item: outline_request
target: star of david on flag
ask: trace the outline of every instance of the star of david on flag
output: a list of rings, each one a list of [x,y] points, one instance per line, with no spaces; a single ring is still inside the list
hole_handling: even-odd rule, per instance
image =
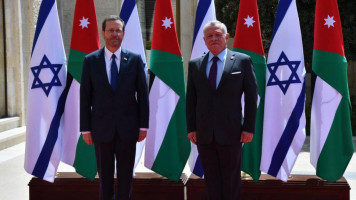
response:
[[[277,62],[267,64],[267,67],[270,73],[270,75],[269,79],[267,83],[267,86],[271,86],[278,85],[285,95],[287,91],[290,85],[290,84],[297,83],[301,83],[297,73],[298,68],[301,62],[302,61],[290,61],[284,52],[282,50],[282,52],[277,61]],[[282,80],[284,75],[283,73],[279,73],[277,76],[277,71],[279,67],[283,67],[284,66],[289,66],[287,67],[291,70],[291,74],[287,80]]]
[[[299,153],[303,145],[305,138],[305,126],[306,122],[304,109],[305,105],[305,73],[302,37],[296,3],[296,0],[280,0],[278,4],[277,13],[272,36],[270,49],[268,54],[266,80],[265,101],[263,128],[262,151],[261,163],[260,167],[261,171],[280,179],[283,181],[287,181]],[[290,87],[292,83],[294,87]]]
[[[61,69],[63,65],[61,64],[52,64],[49,60],[46,55],[44,55],[40,63],[40,65],[32,67],[31,68],[34,78],[31,89],[42,88],[48,98],[48,96],[49,94],[52,88],[52,87],[57,86],[62,86],[62,85],[58,76],[58,74]],[[48,68],[53,74],[53,76],[50,82],[46,83],[45,84],[43,80],[41,80],[40,75],[43,69],[44,70]]]
[[[64,120],[63,115],[65,103],[69,88],[66,88],[66,76],[67,72],[66,65],[66,59],[57,9],[57,4],[55,0],[43,0],[40,7],[33,42],[30,64],[30,68],[28,80],[26,133],[26,142],[24,167],[27,173],[49,182],[54,182],[58,166],[62,156],[62,152],[64,142],[62,141]]]

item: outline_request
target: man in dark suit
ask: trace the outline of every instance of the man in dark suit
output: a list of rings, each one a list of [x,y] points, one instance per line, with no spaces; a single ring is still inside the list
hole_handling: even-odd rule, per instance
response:
[[[224,24],[218,21],[211,21],[204,26],[204,40],[206,45],[209,50],[209,53],[199,58],[191,60],[189,64],[187,90],[187,116],[188,138],[197,146],[203,168],[207,199],[220,200],[235,200],[240,199],[241,179],[241,159],[242,143],[252,141],[255,124],[255,120],[257,108],[257,87],[251,59],[247,55],[231,51],[226,48],[229,35]],[[243,92],[245,101],[244,112],[244,116],[242,119],[242,110],[241,99]]]
[[[125,26],[123,21],[117,16],[112,16],[103,20],[102,29],[102,35],[105,41],[105,47],[94,52],[86,56],[83,65],[80,93],[80,128],[83,133],[83,137],[86,143],[95,145],[95,149],[99,176],[100,188],[100,199],[118,199],[131,199],[132,179],[136,147],[136,143],[141,141],[145,138],[148,127],[148,118],[149,114],[148,101],[148,92],[143,63],[140,56],[121,48],[121,43],[125,33]],[[115,157],[117,162],[116,166],[118,183],[117,186],[116,195],[114,195],[114,173]]]

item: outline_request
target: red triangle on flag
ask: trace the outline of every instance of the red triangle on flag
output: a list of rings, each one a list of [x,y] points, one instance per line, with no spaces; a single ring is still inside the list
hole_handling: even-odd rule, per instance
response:
[[[336,53],[345,56],[344,51],[343,37],[342,33],[341,22],[337,2],[336,0],[317,0],[315,14],[314,37],[314,50],[319,50]]]
[[[77,0],[76,3],[73,22],[72,36],[70,48],[83,52],[89,53],[94,51],[100,48],[100,43],[96,15],[94,3],[94,0]],[[92,42],[86,42],[90,40]]]
[[[172,6],[171,0],[157,0],[156,2],[155,9],[153,29],[152,43],[151,48],[156,50],[160,50],[181,56],[182,55],[180,49],[177,36]]]
[[[240,0],[239,10],[234,40],[233,47],[251,51],[259,54],[264,56],[264,52],[262,44],[260,25],[258,10],[257,4],[257,0]]]

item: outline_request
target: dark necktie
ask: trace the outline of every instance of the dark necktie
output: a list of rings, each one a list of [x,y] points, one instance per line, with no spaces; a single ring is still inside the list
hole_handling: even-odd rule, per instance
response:
[[[116,56],[114,55],[116,54],[112,54],[111,71],[111,81],[110,83],[113,89],[114,90],[115,90],[117,86],[118,76],[118,70],[117,65],[115,61]]]
[[[220,59],[216,56],[215,56],[212,58],[213,62],[210,69],[209,74],[209,78],[208,76],[210,84],[214,92],[215,90],[216,92],[216,85],[217,69],[217,61]]]

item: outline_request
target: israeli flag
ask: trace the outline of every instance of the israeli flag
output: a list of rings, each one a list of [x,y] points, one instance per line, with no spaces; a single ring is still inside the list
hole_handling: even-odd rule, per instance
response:
[[[141,58],[145,66],[145,72],[147,78],[147,69],[145,55],[145,49],[144,49],[142,36],[139,18],[137,9],[136,0],[123,0],[121,7],[120,17],[125,23],[125,34],[124,38],[122,42],[122,47],[138,54],[141,55]],[[134,169],[136,168],[140,160],[146,141],[146,139],[140,142],[137,142],[136,147],[136,153]]]
[[[62,38],[56,2],[55,0],[43,0],[40,9],[33,43],[28,84],[27,119],[27,123],[25,159],[25,170],[30,174],[53,183],[62,154],[61,141],[64,107],[69,88],[65,89],[66,83],[66,58]]]
[[[261,167],[261,171],[285,181],[287,181],[299,153],[305,140],[305,115],[304,111],[305,101],[305,74],[302,39],[297,9],[295,0],[280,0],[278,5],[277,12],[267,63],[264,119]]]
[[[206,23],[213,20],[216,20],[215,9],[214,0],[199,0],[198,3],[196,13],[194,32],[193,43],[192,48],[191,59],[199,57],[205,54],[209,51],[207,48],[203,39],[204,34],[203,29]],[[191,172],[196,175],[200,177],[204,176],[202,167],[199,155],[197,150],[197,146],[191,142],[191,151],[188,162]]]

